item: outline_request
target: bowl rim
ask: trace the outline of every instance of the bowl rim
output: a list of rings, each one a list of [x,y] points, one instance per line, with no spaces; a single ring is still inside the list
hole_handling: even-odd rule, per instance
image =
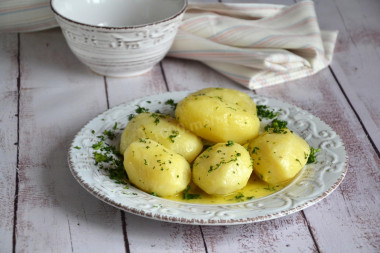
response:
[[[100,26],[88,24],[76,21],[72,19],[66,17],[61,14],[55,9],[53,5],[53,1],[59,1],[57,0],[50,0],[50,7],[54,14],[67,21],[79,25],[91,28],[101,29],[108,30],[122,30],[139,28],[149,26],[157,25],[168,21],[174,19],[184,13],[187,8],[188,4],[188,0],[181,0],[184,2],[182,8],[177,12],[173,15],[167,18],[159,20],[155,22],[148,23],[139,25],[127,26]]]

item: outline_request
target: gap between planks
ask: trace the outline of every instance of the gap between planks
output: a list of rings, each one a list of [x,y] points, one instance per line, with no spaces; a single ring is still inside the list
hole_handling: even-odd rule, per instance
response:
[[[120,210],[121,218],[121,223],[123,235],[124,241],[125,251],[126,253],[130,253],[130,251],[128,237],[126,228],[125,213],[123,210]],[[105,76],[103,76],[106,101],[107,109],[110,109],[109,96],[108,92],[108,88],[107,77]]]
[[[372,138],[366,128],[361,118],[357,112],[355,108],[351,102],[342,86],[334,72],[330,65],[329,68],[329,69],[332,75],[340,89],[342,93],[350,107],[353,112],[358,120],[361,126],[373,148],[378,157],[379,159],[380,157],[380,153]]]
[[[19,163],[20,137],[20,107],[21,85],[21,75],[20,52],[20,35],[18,32],[17,37],[17,62],[18,66],[17,87],[17,141],[15,144],[17,145],[16,160],[15,186],[14,201],[13,225],[12,238],[12,252],[15,253],[16,245],[17,222],[18,201],[19,187],[19,175],[18,171],[19,167]]]

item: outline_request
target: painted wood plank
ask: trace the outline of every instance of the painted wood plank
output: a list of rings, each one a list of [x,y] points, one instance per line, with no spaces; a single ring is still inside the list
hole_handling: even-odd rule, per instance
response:
[[[275,220],[243,225],[225,227],[210,227],[204,226],[202,228],[207,246],[209,252],[295,252],[316,252],[317,250],[311,237],[305,220],[300,212],[292,215]]]
[[[18,40],[16,34],[0,34],[0,109],[0,190],[0,212],[1,216],[0,223],[0,241],[1,249],[5,252],[11,252],[13,247],[12,243],[14,218],[14,204],[16,185],[17,155],[17,113],[18,90],[17,86],[18,68],[18,62],[17,58],[18,52]]]
[[[314,206],[310,207],[304,211],[319,249],[322,252],[378,252],[380,245],[379,241],[380,235],[379,227],[380,217],[380,187],[379,183],[380,175],[380,161],[371,145],[356,116],[350,108],[328,68],[317,75],[274,87],[256,90],[258,94],[275,97],[294,104],[319,117],[333,128],[342,138],[345,144],[349,159],[348,172],[341,186],[324,200]]]
[[[74,179],[69,171],[67,163],[67,151],[71,141],[74,136],[86,122],[107,108],[103,78],[92,73],[74,57],[68,48],[59,29],[50,31],[21,35],[21,74],[20,137],[19,200],[17,218],[17,237],[16,252],[125,252],[120,214],[118,210],[96,199],[82,188]]]
[[[378,82],[380,79],[380,73],[379,69],[380,63],[380,2],[375,0],[367,0],[358,2],[354,0],[346,1],[340,1],[318,0],[316,3],[316,9],[319,19],[321,27],[327,29],[335,29],[339,30],[339,34],[333,61],[331,66],[343,89],[362,121],[378,150],[380,149],[380,109],[379,104],[380,86]]]
[[[248,91],[244,87],[226,78],[220,74],[210,68],[199,62],[195,61],[181,59],[171,58],[167,58],[162,62],[164,71],[169,88],[170,91],[189,90],[196,90],[206,87],[231,87],[235,89],[243,90]]]
[[[127,218],[127,227],[128,239],[130,246],[130,251],[134,253],[137,252],[145,253],[166,252],[174,252],[172,253],[181,252],[198,253],[206,252],[203,241],[201,231],[199,226],[176,224],[152,220],[136,216],[128,215]]]
[[[190,226],[161,222],[139,217],[135,215],[126,213],[126,232],[128,236],[129,247],[131,252],[155,252],[159,251],[170,252],[204,252],[203,239],[199,227],[195,226]],[[110,107],[136,99],[156,94],[163,93],[167,91],[165,80],[160,64],[157,64],[152,71],[142,75],[128,78],[107,78],[107,84],[109,99],[109,103]]]

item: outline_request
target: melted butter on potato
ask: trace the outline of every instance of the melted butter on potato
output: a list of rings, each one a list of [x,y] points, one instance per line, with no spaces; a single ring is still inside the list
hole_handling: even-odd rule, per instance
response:
[[[124,167],[127,173],[130,182],[147,193],[154,193],[160,196],[164,196],[175,195],[183,191],[189,183],[191,179],[191,173],[190,166],[184,157],[166,148],[162,145],[152,140],[146,139],[141,139],[140,141],[132,142],[125,151],[124,156]]]
[[[248,151],[243,147],[236,143],[234,145],[232,141],[227,143],[219,143],[206,149],[202,154],[198,156],[193,165],[193,182],[204,191],[209,194],[229,194],[246,186],[252,172],[252,166],[250,157]]]
[[[254,172],[259,178],[268,183],[274,185],[291,179],[298,174],[307,162],[310,151],[308,143],[300,137],[286,129],[280,133],[265,132],[250,142],[248,146],[248,150],[254,161],[253,164]]]
[[[189,162],[193,161],[198,154],[202,151],[203,144],[200,138],[182,127],[174,119],[167,115],[156,113],[141,113],[131,120],[126,127],[121,137],[120,152],[123,153],[132,142],[147,138],[156,141],[167,148],[185,157],[185,159]]]
[[[256,105],[248,95],[242,92],[236,90],[220,88],[206,88],[191,94],[178,103],[175,113],[176,119],[188,129],[197,135],[209,141],[216,143],[226,142],[229,140],[242,144],[254,138],[259,134],[260,122],[256,114]]]

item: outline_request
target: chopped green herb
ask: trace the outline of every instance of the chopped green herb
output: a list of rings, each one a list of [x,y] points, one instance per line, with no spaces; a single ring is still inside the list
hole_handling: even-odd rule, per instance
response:
[[[175,103],[173,99],[170,99],[166,101],[165,104],[166,105],[170,105],[173,110],[175,110],[177,105],[177,103]]]
[[[284,134],[288,133],[287,132],[287,122],[282,120],[274,119],[271,123],[266,126],[265,126],[264,130],[268,132]]]
[[[244,194],[240,192],[238,194],[234,196],[235,200],[239,201],[243,201],[244,199]]]
[[[166,118],[168,115],[163,114],[159,113],[152,113],[151,118],[152,116],[155,120],[154,121],[155,125],[158,125],[159,121],[160,123],[160,118]]]
[[[103,134],[109,138],[111,140],[113,140],[116,136],[115,132],[114,132],[110,130],[104,130]]]
[[[149,109],[148,108],[140,107],[138,104],[137,106],[138,108],[134,111],[139,114],[142,113],[149,112]]]
[[[113,130],[116,130],[117,128],[117,123],[116,121],[113,127]]]
[[[251,152],[253,154],[257,154],[257,151],[260,149],[258,147],[254,147]]]
[[[96,150],[99,150],[103,145],[103,141],[99,141],[98,143],[92,145],[92,148]]]
[[[109,130],[105,130],[102,135],[97,136],[99,140],[98,142],[92,145],[92,147],[95,151],[92,154],[95,161],[95,165],[96,165],[101,169],[105,171],[111,179],[117,183],[122,184],[127,184],[127,180],[128,178],[123,165],[123,159],[116,147],[107,143],[106,138],[111,139],[109,140],[115,139],[116,135],[113,131]]]
[[[257,111],[257,115],[261,121],[263,118],[272,119],[278,116],[280,114],[277,112],[272,111],[274,110],[269,109],[269,107],[265,105],[256,105]]]
[[[173,143],[176,141],[173,139],[179,135],[179,131],[175,130],[172,130],[172,134],[170,135],[169,136],[170,141]]]
[[[228,140],[226,146],[230,146],[234,145],[234,142],[232,140]]]
[[[321,150],[320,148],[316,149],[312,147],[310,149],[310,154],[307,161],[307,164],[317,163],[316,158],[316,153],[320,152]]]
[[[128,120],[130,121],[136,116],[134,114],[130,114],[128,117]]]
[[[78,149],[82,149],[78,146],[74,146],[74,148],[80,150]]]
[[[183,199],[188,200],[194,199],[198,199],[202,197],[198,194],[189,193],[190,189],[190,186],[186,186],[188,187],[184,190],[183,195]]]
[[[265,188],[263,189],[270,191],[275,191],[276,190],[276,186],[269,187],[271,186],[269,185]],[[278,187],[278,186],[277,185],[277,187]]]

